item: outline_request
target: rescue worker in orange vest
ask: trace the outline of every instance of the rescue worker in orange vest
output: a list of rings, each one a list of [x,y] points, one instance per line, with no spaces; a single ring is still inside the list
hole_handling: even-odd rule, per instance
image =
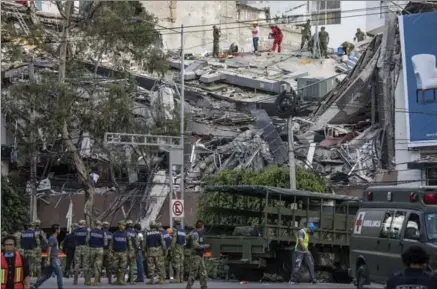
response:
[[[3,240],[4,251],[1,255],[1,289],[31,289],[30,271],[29,266],[26,259],[20,255],[20,254],[16,249],[16,238],[13,236],[6,236]]]

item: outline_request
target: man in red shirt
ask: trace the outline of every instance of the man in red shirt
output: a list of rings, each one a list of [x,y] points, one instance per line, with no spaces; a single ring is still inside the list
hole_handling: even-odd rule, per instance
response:
[[[282,52],[281,51],[281,44],[283,39],[283,35],[280,29],[275,25],[270,25],[271,30],[272,30],[271,34],[274,40],[272,49],[272,53],[276,51],[276,46],[278,46],[278,53]]]
[[[1,255],[1,272],[0,276],[1,280],[1,289],[30,289],[30,272],[29,265],[26,259],[22,256],[16,250],[16,238],[13,236],[8,236],[3,239],[3,245],[4,251]]]

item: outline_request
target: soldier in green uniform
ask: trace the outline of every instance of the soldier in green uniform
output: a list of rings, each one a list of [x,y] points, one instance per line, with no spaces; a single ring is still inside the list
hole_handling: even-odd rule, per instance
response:
[[[164,260],[167,256],[167,250],[165,242],[162,233],[157,230],[161,225],[153,221],[150,224],[151,231],[147,232],[147,233],[144,239],[144,253],[147,260],[148,275],[150,280],[147,284],[151,285],[154,284],[155,270],[156,268],[159,278],[159,284],[165,284],[165,262]]]
[[[349,56],[352,51],[353,51],[355,47],[354,44],[346,41],[342,43],[342,46],[344,50],[346,55]]]
[[[35,256],[35,248],[40,247],[40,240],[38,236],[37,237],[32,225],[31,227],[29,224],[29,226],[25,226],[25,230],[20,234],[20,238],[17,239],[21,246],[22,252],[25,259],[27,259],[29,266],[31,276],[36,276],[36,269],[37,267],[36,262],[37,260]]]
[[[172,259],[172,267],[174,268],[175,272],[174,276],[175,282],[183,283],[184,278],[183,273],[184,275],[184,250],[186,243],[186,238],[184,229],[181,225],[181,219],[174,219],[174,224],[175,226],[172,233],[171,253]]]
[[[47,236],[43,230],[41,230],[40,226],[41,222],[38,218],[33,224],[34,228],[36,234],[40,240],[40,246],[35,247],[35,258],[36,258],[35,262],[36,268],[35,268],[37,276],[35,277],[40,278],[41,276],[41,268],[42,258],[41,254],[42,252],[42,248],[45,249],[47,248],[48,244]]]
[[[125,221],[119,221],[119,230],[113,233],[113,237],[110,246],[111,249],[114,254],[114,268],[117,273],[117,281],[111,284],[116,285],[125,285],[124,277],[127,267],[128,260],[128,256],[130,252],[133,248],[132,247],[132,241],[128,234],[128,233],[125,229]]]
[[[111,243],[113,238],[113,234],[109,231],[110,226],[109,222],[104,222],[102,223],[104,232],[105,232],[108,242],[108,244],[104,246],[103,254],[103,258],[102,269],[104,268],[106,273],[106,277],[108,278],[108,284],[112,284],[113,266],[113,255],[111,251],[109,246]]]
[[[219,42],[221,34],[219,29],[215,24],[213,27],[213,57],[219,57]]]
[[[184,250],[184,266],[184,280],[187,281],[188,279],[189,274],[191,266],[190,261],[191,263],[191,260],[192,250],[186,247],[185,247]],[[186,235],[186,246],[187,246],[188,243],[192,233],[194,230],[193,231],[192,227]]]
[[[329,34],[330,33],[326,32],[325,27],[322,27],[320,32],[319,33],[320,48],[320,52],[321,56],[327,58],[327,52],[329,40]]]
[[[300,49],[302,50],[306,42],[309,42],[311,37],[311,20],[310,22],[309,18],[305,24],[300,24],[296,26],[300,27],[304,27],[303,28],[301,32],[301,47]]]
[[[89,277],[93,272],[94,278],[93,286],[100,285],[100,279],[103,262],[104,247],[107,246],[108,242],[107,235],[102,229],[102,224],[99,220],[95,220],[94,228],[90,231],[89,244],[89,256],[90,270]]]
[[[74,261],[75,265],[74,270],[74,279],[73,284],[77,286],[79,275],[79,271],[81,266],[82,266],[85,279],[84,285],[91,285],[91,278],[89,268],[90,264],[89,263],[89,244],[88,246],[90,235],[89,236],[90,230],[86,225],[86,220],[80,220],[78,224],[80,226],[74,230],[73,234],[74,234],[76,246],[75,251]]]
[[[354,41],[358,41],[359,42],[364,40],[366,35],[364,34],[366,33],[362,32],[360,28],[357,28],[357,31],[355,35]]]
[[[203,237],[204,225],[203,221],[197,220],[195,228],[191,234],[187,247],[192,250],[191,262],[191,266],[187,284],[186,289],[191,289],[196,279],[197,275],[199,276],[201,289],[207,289],[207,272],[203,255],[204,255],[204,250],[210,246],[204,243]]]
[[[139,247],[139,240],[137,234],[137,233],[133,227],[133,221],[131,220],[127,220],[126,223],[126,230],[128,234],[128,235],[131,239],[132,244],[132,248],[129,252],[128,258],[129,276],[128,281],[131,285],[135,284],[134,274],[136,263],[136,257],[137,251]]]

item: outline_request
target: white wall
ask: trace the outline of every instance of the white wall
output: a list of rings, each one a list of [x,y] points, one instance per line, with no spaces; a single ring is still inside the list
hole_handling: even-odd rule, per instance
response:
[[[407,170],[407,163],[420,159],[420,152],[416,151],[408,150],[408,145],[406,139],[408,138],[407,127],[407,120],[408,114],[404,112],[406,109],[406,104],[404,90],[404,81],[401,70],[395,93],[395,105],[396,109],[395,114],[395,159],[397,174],[397,181],[421,180],[425,180],[425,173],[421,170]],[[420,181],[418,182],[413,182],[403,185],[412,187],[417,186],[426,185],[426,181]]]
[[[276,15],[281,16],[282,14],[289,15],[307,15],[308,13],[308,8],[307,1],[270,1],[270,9],[272,17]],[[301,5],[304,4],[303,6],[288,12],[286,11]]]
[[[54,2],[56,1],[50,1],[36,0],[35,3],[35,7],[36,5],[37,9],[43,12],[51,13],[55,14],[59,14],[59,11],[56,4]],[[79,8],[79,2],[81,1],[73,1],[75,2],[74,4],[75,10]]]
[[[385,20],[385,16],[386,16],[384,7],[386,6],[385,4],[381,4],[381,1],[368,1],[366,2],[367,8],[366,24],[366,28],[365,31],[370,31],[374,29],[378,28],[384,25]]]
[[[330,41],[328,47],[336,49],[338,47],[345,41],[353,42],[357,28],[362,28],[360,29],[365,30],[366,24],[366,10],[366,1],[341,1],[341,8],[342,12],[341,19],[341,24],[328,25],[324,25],[330,37]],[[312,33],[315,33],[316,27],[312,25]],[[314,2],[310,2],[310,5],[314,4]],[[321,27],[319,24],[319,32]]]

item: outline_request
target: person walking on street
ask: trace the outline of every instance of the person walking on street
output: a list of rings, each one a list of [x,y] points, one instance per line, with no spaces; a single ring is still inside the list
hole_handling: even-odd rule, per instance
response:
[[[1,255],[1,272],[2,270],[1,287],[3,289],[30,289],[31,287],[30,270],[28,261],[17,251],[16,246],[16,238],[13,236],[5,236],[2,241],[3,251]]]
[[[272,50],[270,51],[275,52],[276,50],[276,45],[278,48],[278,53],[281,53],[281,44],[283,39],[283,35],[281,31],[278,26],[274,25],[270,25],[271,31],[272,31],[271,34],[274,40]]]
[[[113,235],[109,230],[110,226],[109,222],[104,222],[102,223],[104,232],[105,232],[108,242],[108,244],[104,246],[103,255],[103,266],[101,267],[105,268],[106,277],[108,278],[108,284],[112,284],[113,266],[113,256],[112,252],[109,247],[113,240]]]
[[[354,41],[360,42],[364,40],[365,40],[366,35],[364,34],[366,33],[362,32],[360,28],[357,28],[357,31],[354,38]]]
[[[59,258],[59,247],[57,239],[60,233],[60,225],[54,224],[51,228],[52,235],[50,236],[48,240],[47,259],[42,278],[41,278],[31,287],[34,289],[38,288],[46,281],[51,277],[54,272],[57,278],[57,285],[58,289],[63,289],[63,279],[61,267],[61,262]]]
[[[319,33],[320,49],[320,53],[321,57],[323,57],[328,58],[327,53],[328,46],[329,40],[329,34],[325,29],[325,27],[322,27],[320,32]]]
[[[219,56],[219,44],[221,33],[219,29],[215,24],[213,27],[213,57],[218,58]]]
[[[75,241],[76,243],[75,254],[74,263],[75,261],[74,276],[74,280],[73,284],[76,285],[78,284],[79,272],[80,268],[82,267],[85,279],[85,285],[91,285],[91,277],[89,274],[89,248],[88,244],[89,240],[89,234],[90,230],[86,226],[86,220],[80,220],[78,225],[80,226],[74,230]]]
[[[32,276],[36,276],[37,272],[36,271],[38,267],[36,263],[37,262],[37,258],[35,256],[35,248],[40,247],[40,240],[31,226],[27,225],[26,227],[25,225],[25,229],[21,234],[21,248],[23,252],[23,256],[26,260],[29,265],[30,271],[30,275]]]
[[[259,26],[258,25],[257,21],[253,21],[252,33],[253,45],[254,49],[254,53],[258,51],[259,40],[260,30]]]
[[[305,24],[300,24],[296,25],[299,27],[303,27],[303,28],[301,32],[301,47],[300,49],[302,50],[306,42],[309,42],[311,37],[311,20],[310,22],[309,18]]]
[[[101,272],[103,263],[104,248],[108,243],[107,234],[102,230],[102,224],[99,220],[95,220],[94,228],[90,231],[89,244],[89,256],[90,254],[89,260],[90,266],[88,275],[91,277],[93,272],[94,278],[94,282],[91,284],[95,286],[100,285]]]
[[[179,283],[183,283],[184,277],[184,248],[186,244],[186,238],[184,229],[181,224],[181,219],[174,219],[175,226],[172,232],[171,254],[172,258],[172,266],[175,271],[175,282]]]
[[[132,239],[128,235],[127,231],[125,229],[125,221],[118,221],[119,230],[113,233],[113,238],[110,247],[114,255],[114,269],[117,275],[117,280],[111,285],[125,285],[125,273],[127,268],[128,256],[132,248]]]
[[[437,276],[424,271],[428,268],[429,258],[429,254],[421,247],[416,245],[408,248],[402,255],[402,260],[406,268],[404,272],[396,273],[389,279],[386,285],[385,289],[410,288],[433,289],[437,289]]]
[[[150,230],[147,234],[145,239],[144,250],[147,257],[147,263],[149,279],[151,280],[146,284],[152,285],[154,284],[155,270],[156,268],[159,278],[159,284],[165,284],[165,267],[164,260],[167,256],[168,252],[167,251],[165,242],[162,233],[158,231],[160,224],[153,221],[150,224]]]
[[[137,234],[138,248],[136,256],[137,276],[135,282],[142,283],[144,283],[144,271],[143,260],[144,262],[143,253],[143,247],[144,235],[143,235],[141,226],[139,223],[135,224],[134,228]]]
[[[204,244],[203,233],[204,229],[204,225],[203,221],[199,220],[196,223],[195,229],[192,233],[188,242],[187,247],[192,250],[191,262],[191,266],[187,284],[186,289],[191,289],[196,279],[197,275],[199,276],[201,289],[207,289],[207,272],[203,255],[206,248],[210,248],[208,244]]]
[[[298,231],[298,234],[295,247],[295,264],[291,276],[290,283],[300,283],[297,279],[297,274],[301,266],[303,261],[305,262],[307,267],[310,274],[311,282],[315,285],[317,282],[316,277],[314,269],[314,262],[311,253],[308,248],[310,239],[309,240],[309,236],[313,234],[316,230],[316,226],[312,223],[309,223],[307,227],[302,229]]]
[[[66,278],[70,278],[69,277],[72,267],[74,270],[74,257],[76,244],[75,240],[74,231],[78,226],[75,222],[71,227],[72,232],[68,234],[65,238],[63,242],[63,251],[66,255],[66,264],[64,269],[64,273],[63,273]]]

